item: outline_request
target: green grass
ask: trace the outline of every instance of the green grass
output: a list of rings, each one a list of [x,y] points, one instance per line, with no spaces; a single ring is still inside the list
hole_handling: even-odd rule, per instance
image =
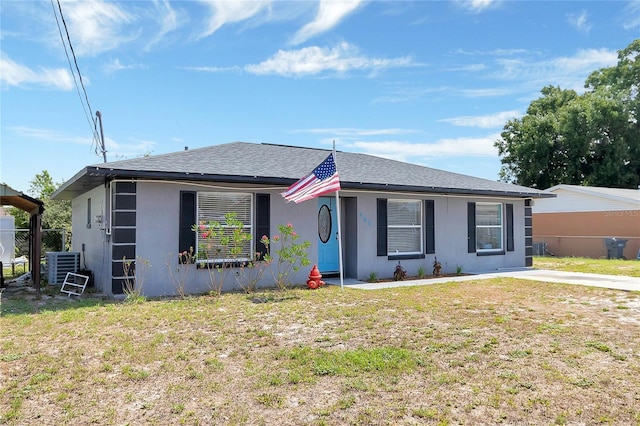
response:
[[[132,303],[88,299],[80,301],[48,298],[38,301],[4,297],[0,328],[0,424],[17,425],[61,424],[222,424],[246,425],[441,424],[599,424],[638,424],[640,413],[637,402],[640,385],[640,341],[634,338],[640,326],[640,293],[509,279],[494,279],[374,291],[344,290],[332,286],[314,291],[301,289],[247,295],[238,293],[173,300],[150,300]]]
[[[622,275],[636,277],[640,277],[640,261],[636,260],[606,259],[595,259],[575,257],[534,257],[533,265],[535,268],[588,273],[611,275]]]

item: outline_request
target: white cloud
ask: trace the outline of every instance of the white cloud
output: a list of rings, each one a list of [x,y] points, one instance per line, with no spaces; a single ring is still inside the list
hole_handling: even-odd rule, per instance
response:
[[[511,90],[502,88],[489,88],[485,89],[462,89],[460,92],[463,96],[472,98],[489,97],[494,97],[505,96],[511,94],[512,92]]]
[[[65,133],[53,130],[19,126],[9,128],[9,130],[22,137],[48,143],[61,144],[66,144],[94,146],[94,139],[90,136],[79,136]],[[156,142],[132,138],[130,142],[126,143],[119,143],[115,140],[107,136],[105,140],[106,149],[110,157],[118,159],[134,157],[144,155],[150,153],[157,144]]]
[[[228,72],[241,72],[242,68],[237,66],[227,67],[219,67],[203,66],[197,67],[182,67],[182,69],[199,72],[217,73]]]
[[[567,16],[568,23],[578,30],[580,32],[589,33],[591,29],[591,25],[588,20],[589,17],[587,11],[583,11],[576,14],[571,14]]]
[[[495,0],[455,0],[455,4],[461,4],[465,8],[473,12],[479,13],[495,5],[498,2]]]
[[[164,39],[166,35],[180,27],[187,19],[180,13],[171,7],[169,0],[153,0],[155,10],[159,16],[158,18],[160,25],[160,29],[156,35],[148,42],[147,49],[157,44]]]
[[[418,130],[397,128],[375,129],[342,128],[317,128],[313,129],[307,129],[295,130],[294,133],[303,133],[326,134],[338,136],[368,136],[393,135],[414,133]]]
[[[0,81],[3,86],[39,86],[62,90],[72,90],[74,86],[73,77],[67,69],[61,68],[46,68],[42,67],[37,70],[34,70],[28,67],[15,62],[1,52],[0,55]]]
[[[349,150],[412,163],[419,163],[437,157],[470,157],[486,156],[493,157],[497,156],[497,149],[492,145],[500,136],[499,132],[482,137],[445,138],[432,142],[412,142],[395,139],[379,140],[362,140],[369,137],[373,139],[379,136],[394,136],[420,133],[420,130],[403,128],[382,128],[378,129],[344,128],[312,128],[292,131],[295,132],[328,135],[318,140],[318,144],[329,146],[335,141],[337,148],[343,150]],[[505,111],[504,116],[509,114]]]
[[[592,71],[604,67],[614,66],[617,62],[617,52],[602,48],[603,49],[593,49],[579,50],[577,54],[571,57],[560,57],[553,60],[550,63],[554,68],[560,72],[567,73],[574,73],[586,71]]]
[[[372,102],[373,104],[392,103],[398,103],[411,102],[426,96],[430,96],[435,97],[444,95],[448,96],[456,89],[446,86],[442,86],[430,88],[428,87],[416,86],[412,84],[407,84],[401,83],[392,85],[388,94],[376,97]]]
[[[623,16],[624,21],[623,26],[624,30],[632,30],[640,27],[640,2],[634,1],[629,1],[624,9]]]
[[[446,72],[477,72],[482,71],[487,69],[487,65],[482,63],[477,63],[479,64],[471,64],[452,67],[444,70]]]
[[[156,142],[145,140],[132,138],[130,142],[124,143],[119,143],[116,141],[107,137],[105,143],[107,151],[113,156],[119,159],[131,158],[151,153],[153,149],[157,144]]]
[[[265,9],[268,9],[272,0],[237,1],[221,0],[200,0],[200,2],[206,5],[210,8],[212,13],[208,20],[205,30],[199,34],[198,38],[204,38],[210,36],[224,25],[230,23],[240,22],[253,17]]]
[[[559,57],[541,61],[534,61],[523,59],[504,59],[497,61],[498,65],[502,68],[497,77],[508,80],[525,82],[526,87],[535,87],[539,88],[551,84],[578,91],[584,91],[584,81],[591,72],[601,68],[614,66],[617,62],[617,52],[602,48],[600,49],[588,49],[580,50],[572,56]]]
[[[485,55],[494,56],[511,56],[519,54],[530,53],[530,51],[523,49],[502,49],[500,48],[488,51],[472,50],[474,51],[461,49],[459,48],[451,53],[456,55],[471,56],[487,56]]]
[[[93,56],[106,51],[112,50],[124,43],[136,38],[137,34],[125,35],[124,26],[134,21],[135,17],[131,15],[114,3],[97,0],[73,1],[66,0],[61,3],[63,12],[70,34],[75,53],[80,56],[84,55]]]
[[[358,8],[362,4],[362,0],[343,0],[339,1],[333,0],[320,0],[317,14],[314,20],[303,27],[295,34],[291,42],[293,45],[302,43],[319,34],[327,31],[339,24],[343,19]]]
[[[467,127],[490,128],[499,127],[503,127],[507,121],[513,118],[519,117],[522,115],[517,111],[504,111],[493,114],[481,116],[463,116],[439,120],[440,121],[452,124],[456,126]]]
[[[460,138],[442,139],[432,143],[416,143],[400,141],[383,141],[369,142],[365,141],[349,142],[345,143],[351,148],[369,154],[392,159],[413,163],[417,163],[423,160],[441,156],[452,157],[487,156],[497,156],[497,150],[493,145],[495,140],[499,139],[499,134],[493,134],[485,137],[475,138]]]
[[[122,64],[118,58],[116,58],[104,66],[104,71],[108,73],[112,73],[125,70],[146,68],[145,66],[136,64],[130,64],[128,65]]]
[[[34,128],[22,126],[16,126],[10,128],[11,131],[22,137],[48,142],[66,144],[87,145],[91,145],[92,141],[92,137],[82,136],[76,136],[58,132],[53,130]]]
[[[331,71],[339,73],[345,73],[352,70],[367,71],[377,71],[389,68],[410,66],[414,65],[411,57],[405,57],[389,59],[381,58],[371,58],[361,55],[358,48],[351,44],[344,42],[332,48],[323,48],[316,46],[308,47],[297,50],[280,50],[272,57],[258,64],[245,66],[245,70],[253,74],[262,75],[300,76],[309,75],[316,75],[326,71]]]

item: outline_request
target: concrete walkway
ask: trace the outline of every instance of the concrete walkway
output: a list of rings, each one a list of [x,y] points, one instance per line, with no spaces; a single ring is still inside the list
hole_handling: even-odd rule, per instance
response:
[[[365,282],[354,279],[344,279],[344,286],[348,288],[367,290],[371,290],[433,284],[505,277],[547,282],[581,285],[629,291],[640,291],[640,278],[634,277],[595,274],[526,268],[519,268],[481,272],[473,272],[469,275],[418,280],[397,281],[374,283]],[[327,284],[340,286],[340,278],[323,279]]]

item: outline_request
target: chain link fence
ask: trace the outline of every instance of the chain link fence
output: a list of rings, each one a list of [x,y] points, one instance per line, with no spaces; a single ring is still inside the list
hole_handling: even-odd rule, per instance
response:
[[[43,254],[49,251],[64,251],[68,250],[67,243],[66,233],[64,229],[42,229],[42,249],[41,251]],[[28,257],[29,253],[29,229],[15,229],[15,253],[15,257],[26,256]]]
[[[2,229],[0,232],[0,254],[2,254],[0,261],[2,261],[5,268],[10,268],[12,275],[26,272],[29,268],[28,264],[29,254],[29,246],[30,234],[29,229]],[[57,252],[69,250],[67,235],[65,229],[42,229],[42,247],[41,252],[44,257],[46,252]]]

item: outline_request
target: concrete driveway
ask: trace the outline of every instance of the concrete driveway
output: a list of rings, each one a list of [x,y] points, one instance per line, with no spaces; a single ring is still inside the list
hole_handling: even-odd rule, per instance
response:
[[[506,277],[548,282],[590,286],[629,291],[640,291],[640,278],[636,277],[605,275],[526,268],[520,268],[481,272],[471,272],[472,275],[468,275],[456,277],[446,277],[430,279],[371,283],[350,279],[344,279],[344,287],[366,290],[374,290],[386,288],[392,288],[421,285],[427,285],[450,282],[469,281],[473,280]],[[340,278],[331,278],[323,280],[328,284],[340,286]]]

